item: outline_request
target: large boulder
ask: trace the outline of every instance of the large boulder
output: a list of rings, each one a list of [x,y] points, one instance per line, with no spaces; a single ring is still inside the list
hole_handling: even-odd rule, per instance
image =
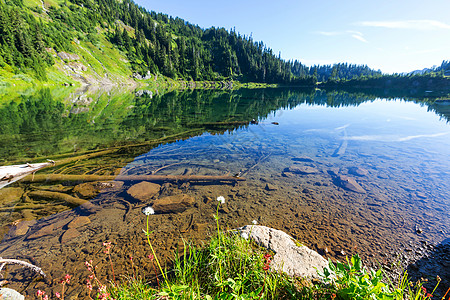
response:
[[[294,238],[282,231],[264,226],[256,225],[247,225],[238,229],[241,233],[242,236],[253,239],[257,244],[270,250],[275,253],[272,262],[270,266],[272,270],[282,271],[291,276],[300,276],[310,278],[319,278],[317,271],[321,271],[328,266],[328,262],[320,255],[316,252],[303,245],[296,243]]]
[[[179,195],[176,195],[164,197],[157,199],[153,202],[152,206],[155,212],[160,213],[177,213],[182,212],[194,204],[195,200],[192,196],[181,194]]]
[[[12,289],[8,288],[0,288],[0,297],[1,299],[16,300],[24,300],[25,298],[23,295],[16,291]]]

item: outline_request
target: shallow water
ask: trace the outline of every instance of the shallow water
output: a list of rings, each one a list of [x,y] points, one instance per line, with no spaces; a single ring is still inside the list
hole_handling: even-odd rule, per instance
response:
[[[115,114],[99,108],[104,95],[85,104],[86,109],[74,115],[67,112],[67,105],[60,109],[63,116],[56,118],[69,132],[59,131],[52,141],[55,155],[76,155],[96,149],[116,149],[109,154],[56,167],[43,173],[109,175],[232,176],[237,174],[246,181],[182,181],[160,182],[160,191],[149,200],[136,200],[127,193],[138,181],[120,180],[117,186],[96,183],[81,185],[79,181],[16,183],[7,188],[10,201],[4,201],[1,216],[5,236],[0,245],[1,257],[28,259],[39,265],[54,279],[54,283],[34,282],[28,286],[31,274],[16,272],[11,280],[29,293],[38,288],[58,290],[57,282],[65,273],[75,274],[69,292],[80,297],[87,293],[80,287],[88,275],[83,262],[91,259],[99,266],[99,277],[112,279],[106,256],[102,252],[102,242],[111,241],[116,274],[133,274],[129,255],[142,274],[153,270],[146,256],[150,253],[143,232],[146,219],[140,210],[162,197],[183,194],[193,196],[193,203],[186,210],[149,216],[153,244],[162,258],[171,258],[184,239],[200,243],[217,229],[213,215],[217,206],[216,197],[222,195],[227,199],[219,213],[221,227],[231,229],[248,224],[255,220],[260,224],[284,230],[302,243],[331,257],[340,258],[359,252],[366,261],[388,264],[405,254],[413,244],[422,241],[438,243],[449,236],[450,126],[440,105],[418,100],[388,99],[367,95],[317,91],[281,90],[245,90],[231,92],[196,91],[148,97],[126,96],[127,101],[106,100],[109,105],[126,109]],[[72,209],[60,200],[36,196],[36,190],[54,191],[90,200],[94,208],[84,206]],[[14,153],[16,161],[40,153],[21,144],[13,152],[11,145],[4,145],[2,153]],[[95,114],[97,122],[84,124],[78,120],[91,120]],[[17,141],[28,130],[10,136]],[[52,149],[37,145],[50,157]],[[11,207],[30,205],[30,209],[15,209]],[[22,223],[22,231],[18,232],[16,225]]]

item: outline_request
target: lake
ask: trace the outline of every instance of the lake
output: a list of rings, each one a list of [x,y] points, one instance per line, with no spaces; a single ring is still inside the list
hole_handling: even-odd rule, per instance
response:
[[[285,231],[301,243],[324,255],[342,260],[348,255],[359,253],[367,263],[389,266],[424,243],[438,244],[449,236],[450,168],[450,101],[434,96],[391,95],[380,92],[357,92],[290,89],[193,90],[159,92],[152,90],[128,91],[111,89],[67,93],[53,90],[45,90],[3,101],[0,105],[0,149],[1,165],[54,160],[58,164],[0,190],[1,257],[27,260],[39,266],[52,278],[47,282],[32,280],[34,274],[21,270],[13,270],[8,277],[12,285],[24,289],[30,295],[38,289],[51,290],[66,273],[74,275],[69,290],[70,296],[86,297],[87,289],[81,288],[89,274],[84,265],[85,261],[94,260],[99,278],[113,280],[102,242],[111,242],[115,273],[132,276],[135,266],[140,274],[153,274],[145,235],[146,217],[141,210],[162,198],[188,195],[190,200],[150,215],[151,238],[157,254],[167,261],[183,247],[183,240],[199,244],[216,231],[215,215],[218,196],[225,196],[226,202],[219,211],[221,228],[233,229],[256,221],[260,224]],[[75,208],[67,202],[68,196],[88,202]],[[154,178],[155,184],[140,189],[142,180]]]

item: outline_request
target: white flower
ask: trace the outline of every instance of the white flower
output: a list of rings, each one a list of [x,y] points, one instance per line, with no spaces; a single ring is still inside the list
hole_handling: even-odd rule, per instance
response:
[[[248,233],[244,232],[242,232],[241,235],[241,237],[247,240],[249,237]]]
[[[141,211],[146,215],[153,215],[155,213],[154,209],[150,206],[146,207]]]
[[[217,201],[218,201],[222,204],[226,203],[225,202],[225,198],[223,196],[219,196],[218,198],[217,196]]]
[[[257,220],[253,220],[252,222],[255,226],[256,225],[258,224]]]

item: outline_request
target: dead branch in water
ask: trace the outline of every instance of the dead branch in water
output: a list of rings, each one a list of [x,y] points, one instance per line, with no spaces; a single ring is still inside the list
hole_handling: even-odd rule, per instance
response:
[[[78,181],[82,182],[97,181],[110,181],[114,180],[121,181],[145,181],[156,182],[179,181],[245,181],[245,178],[228,176],[188,175],[82,175],[46,174],[34,175],[34,180],[29,176],[24,178],[23,182],[43,182],[66,181]],[[37,191],[29,193],[35,193]],[[78,199],[84,201],[84,200]]]
[[[29,193],[28,196],[32,197],[43,198],[61,201],[71,204],[73,206],[78,206],[83,205],[89,210],[93,209],[94,205],[88,201],[83,199],[78,198],[68,195],[64,193],[48,191],[41,190],[37,190]]]
[[[20,265],[24,267],[28,268],[44,277],[46,277],[46,275],[42,270],[42,269],[34,265],[20,260],[12,259],[6,259],[0,258],[0,264],[1,264],[0,268],[0,272],[1,272],[5,265],[8,264],[15,264]]]

